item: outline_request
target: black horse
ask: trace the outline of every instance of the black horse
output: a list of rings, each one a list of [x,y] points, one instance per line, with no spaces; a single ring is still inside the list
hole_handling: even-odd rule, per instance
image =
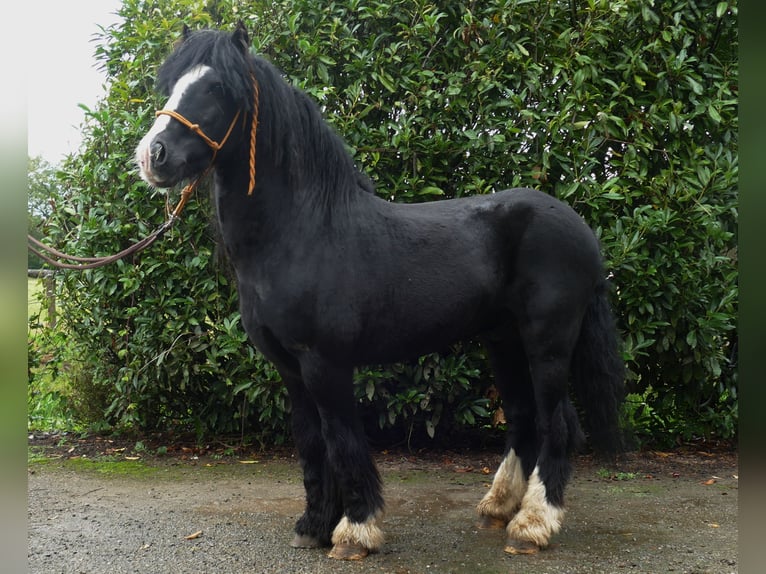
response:
[[[355,560],[379,549],[383,541],[380,523],[384,505],[379,474],[369,452],[351,388],[354,366],[397,361],[438,350],[458,339],[477,338],[485,343],[508,422],[507,450],[490,489],[478,505],[481,527],[507,527],[506,553],[531,553],[546,547],[563,522],[563,493],[571,471],[568,456],[585,438],[567,391],[570,381],[585,413],[586,428],[595,449],[613,453],[619,449],[618,407],[622,396],[623,372],[598,242],[591,230],[569,206],[537,190],[513,189],[486,195],[414,205],[393,204],[376,196],[371,183],[355,166],[344,145],[306,94],[288,84],[270,63],[250,54],[248,33],[240,24],[233,33],[188,30],[159,70],[158,85],[169,100],[135,154],[143,180],[156,187],[169,187],[213,169],[217,215],[226,249],[236,271],[242,322],[253,344],[277,367],[291,398],[293,433],[304,475],[307,508],[296,524],[293,547],[332,546],[330,557]]]

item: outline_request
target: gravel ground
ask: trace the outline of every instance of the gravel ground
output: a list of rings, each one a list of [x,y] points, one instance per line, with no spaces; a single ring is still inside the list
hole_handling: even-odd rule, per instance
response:
[[[33,574],[210,573],[436,573],[627,573],[730,574],[738,571],[738,463],[736,454],[695,452],[633,454],[609,468],[584,457],[575,460],[575,472],[567,492],[567,513],[564,526],[549,549],[535,556],[508,556],[503,553],[503,532],[476,530],[474,507],[489,485],[500,458],[494,454],[423,453],[416,455],[379,452],[376,458],[384,479],[387,508],[383,524],[387,539],[384,548],[361,563],[337,562],[326,557],[325,551],[291,549],[292,528],[304,505],[299,465],[289,453],[256,457],[169,456],[158,458],[116,449],[107,457],[80,455],[75,447],[62,455],[37,449],[28,467],[28,571]]]

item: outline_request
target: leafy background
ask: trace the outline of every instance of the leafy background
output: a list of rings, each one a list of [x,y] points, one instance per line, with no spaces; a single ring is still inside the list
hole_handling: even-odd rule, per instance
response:
[[[162,104],[154,90],[155,73],[183,26],[230,28],[240,19],[251,29],[253,50],[273,60],[289,81],[314,96],[362,169],[372,177],[382,198],[402,202],[431,201],[518,186],[537,187],[570,203],[598,233],[615,287],[613,297],[629,377],[625,417],[641,444],[670,445],[680,440],[736,438],[738,416],[737,373],[738,39],[736,2],[530,0],[433,3],[415,0],[265,1],[123,0],[120,24],[102,31],[95,51],[109,78],[109,95],[88,116],[83,147],[52,176],[38,178],[59,209],[36,213],[29,225],[65,251],[88,255],[113,253],[147,234],[164,220],[165,194],[145,187],[133,167],[133,150]],[[182,221],[165,240],[133,260],[89,272],[60,273],[57,281],[58,328],[30,330],[30,397],[39,401],[45,380],[58,380],[54,396],[76,424],[98,429],[193,433],[198,438],[231,434],[268,444],[287,441],[289,401],[273,367],[248,343],[240,325],[232,276],[217,248],[217,233],[207,192],[201,191],[187,207]],[[459,435],[490,437],[502,421],[481,347],[470,341],[409,363],[358,369],[356,391],[369,435],[378,442],[452,441]]]

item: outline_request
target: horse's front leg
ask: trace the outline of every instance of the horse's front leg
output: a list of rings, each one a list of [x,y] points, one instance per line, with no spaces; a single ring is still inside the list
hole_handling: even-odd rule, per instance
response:
[[[292,431],[303,473],[303,479],[306,495],[306,510],[297,522],[295,528],[295,536],[291,544],[295,548],[316,548],[330,545],[333,531],[343,515],[343,506],[334,472],[328,461],[322,430],[322,425],[316,403],[301,379],[295,376],[283,375],[290,396],[292,415]]]
[[[383,509],[380,477],[370,453],[361,423],[357,415],[352,385],[352,369],[348,367],[338,368],[316,356],[301,362],[303,380],[317,405],[326,452],[327,461],[334,474],[342,502],[343,514],[332,534],[333,547],[328,556],[339,559],[358,560],[379,549],[383,542],[383,535],[379,525]]]

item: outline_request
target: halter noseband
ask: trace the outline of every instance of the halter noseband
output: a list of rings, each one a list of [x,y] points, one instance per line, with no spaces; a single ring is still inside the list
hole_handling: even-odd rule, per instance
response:
[[[214,152],[212,162],[215,158],[218,151],[223,147],[230,135],[240,115],[240,110],[237,111],[226,133],[220,143],[213,140],[205,134],[198,124],[193,123],[179,113],[173,110],[167,110],[163,109],[155,112],[155,116],[167,115],[175,119],[184,125],[193,132],[204,140],[207,145],[212,148]]]
[[[185,204],[189,196],[200,180],[206,175],[213,165],[219,150],[223,148],[240,116],[241,110],[237,111],[220,143],[207,136],[198,124],[193,123],[181,114],[173,110],[162,109],[155,112],[155,116],[167,115],[178,121],[201,138],[213,151],[213,155],[208,166],[196,180],[184,188],[181,199],[173,212],[173,216],[177,216]],[[248,189],[248,196],[252,195],[256,178],[256,136],[258,124],[259,108],[259,84],[253,77],[254,95],[254,104],[250,135],[249,172],[250,179]]]

